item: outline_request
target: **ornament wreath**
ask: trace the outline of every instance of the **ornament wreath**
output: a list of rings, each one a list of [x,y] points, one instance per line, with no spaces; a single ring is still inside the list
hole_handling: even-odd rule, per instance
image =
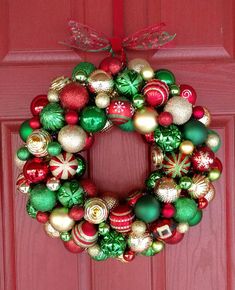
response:
[[[180,242],[189,228],[198,224],[202,219],[203,211],[215,196],[215,189],[212,182],[218,179],[222,171],[222,164],[215,154],[220,147],[221,141],[218,133],[208,128],[211,122],[211,115],[207,108],[195,105],[197,96],[195,90],[190,86],[185,84],[177,85],[174,74],[166,69],[154,70],[145,59],[133,59],[126,63],[113,55],[102,60],[98,69],[92,63],[80,62],[73,70],[71,78],[62,76],[53,80],[47,95],[39,95],[34,98],[30,106],[32,118],[23,122],[19,131],[20,137],[25,143],[17,152],[16,163],[22,170],[17,179],[17,189],[28,196],[26,208],[28,214],[42,224],[48,236],[61,239],[66,249],[73,253],[82,253],[85,249],[92,259],[99,261],[109,258],[116,258],[124,262],[131,262],[137,255],[152,256],[162,251],[166,244],[176,244]],[[155,170],[149,174],[145,182],[145,188],[131,192],[126,200],[118,200],[118,197],[98,192],[95,185],[91,180],[82,177],[86,169],[86,162],[80,153],[92,146],[95,133],[108,131],[114,125],[127,132],[135,131],[141,134],[143,138],[151,147],[151,157]]]

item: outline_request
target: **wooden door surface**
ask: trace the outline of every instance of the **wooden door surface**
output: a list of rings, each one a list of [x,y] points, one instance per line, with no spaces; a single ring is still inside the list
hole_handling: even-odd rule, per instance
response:
[[[203,221],[200,225],[192,229],[180,244],[173,246],[168,246],[164,252],[152,258],[139,257],[129,264],[123,264],[117,261],[93,262],[86,254],[72,255],[64,249],[62,243],[47,237],[40,224],[29,218],[25,212],[25,199],[16,192],[15,183],[18,172],[14,164],[14,152],[21,142],[18,136],[19,124],[29,116],[29,106],[33,97],[41,93],[46,93],[50,82],[55,76],[70,75],[72,69],[80,60],[88,60],[97,64],[105,54],[91,54],[77,53],[58,44],[59,40],[68,38],[67,20],[75,19],[111,36],[112,32],[112,0],[40,0],[36,1],[24,0],[0,0],[0,91],[1,171],[0,226],[0,290],[68,290],[132,290],[230,290],[235,289],[235,224],[234,160],[235,72],[235,33],[234,0],[170,0],[166,1],[154,0],[125,0],[125,31],[126,35],[148,25],[162,21],[167,23],[168,31],[177,34],[173,47],[164,49],[156,53],[128,53],[128,58],[141,57],[147,58],[155,69],[163,67],[171,70],[175,73],[178,83],[186,83],[192,85],[198,93],[198,104],[207,106],[213,114],[213,122],[212,127],[218,130],[224,142],[218,156],[224,164],[223,176],[216,184],[217,195],[215,200],[205,212]],[[139,135],[125,133],[115,129],[110,132],[97,136],[89,157],[89,175],[97,184],[99,190],[114,191],[119,195],[126,195],[130,189],[141,187],[149,169],[149,151]]]

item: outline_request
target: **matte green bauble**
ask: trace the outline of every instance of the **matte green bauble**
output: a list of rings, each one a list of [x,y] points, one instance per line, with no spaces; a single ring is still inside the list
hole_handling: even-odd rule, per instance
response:
[[[143,79],[141,75],[135,71],[127,69],[125,70],[117,76],[115,83],[117,91],[122,95],[127,96],[132,96],[136,95],[139,91],[143,83]]]
[[[219,135],[216,131],[210,130],[208,130],[208,134],[206,142],[206,144],[213,152],[217,152],[220,149],[221,145],[221,140]]]
[[[33,218],[36,218],[37,212],[38,212],[32,205],[29,199],[26,205],[26,210],[29,216]]]
[[[41,211],[43,212],[52,210],[54,207],[56,203],[56,196],[55,192],[52,191],[47,188],[46,185],[42,184],[36,184],[32,189],[30,193],[30,201],[32,205],[36,210]]]
[[[193,141],[191,142],[195,145],[199,145],[205,142],[207,138],[208,134],[208,131],[205,125],[199,121],[195,120],[191,120],[184,124],[183,129],[183,134],[185,139],[188,140]]]
[[[180,146],[181,140],[181,132],[178,128],[178,127],[174,125],[171,125],[167,127],[160,126],[155,130],[154,135],[155,141],[158,146],[160,146],[163,151],[168,151],[166,152],[172,151],[176,149]]]
[[[129,121],[123,124],[119,125],[119,128],[124,131],[128,132],[132,132],[135,131],[135,127],[134,127],[132,119],[129,120]]]
[[[160,80],[164,82],[168,85],[171,85],[175,83],[175,78],[174,74],[170,71],[165,69],[160,69],[155,72],[155,78]]]
[[[193,218],[196,214],[198,209],[197,206],[196,202],[192,199],[184,197],[177,199],[175,203],[174,204],[175,208],[175,212],[174,219],[179,222],[187,222]]]
[[[194,226],[200,223],[201,219],[202,221],[203,214],[202,210],[198,210],[196,214],[193,218],[188,221],[189,226]]]
[[[61,106],[57,103],[49,103],[48,105],[44,107],[40,114],[40,121],[42,125],[45,130],[54,131],[56,131],[60,129],[64,126],[65,123],[64,118],[64,112]]]
[[[83,176],[86,170],[86,162],[85,160],[81,155],[77,155],[78,166],[76,171],[76,175],[79,177]]]
[[[60,154],[62,150],[62,149],[61,145],[57,142],[51,142],[48,144],[47,151],[51,156],[56,156]]]
[[[82,62],[80,63],[74,67],[72,74],[72,79],[75,81],[82,82],[86,82],[89,76],[96,68],[92,63],[86,62]]]
[[[83,203],[84,199],[84,193],[83,189],[80,185],[78,181],[74,180],[70,181],[68,181],[63,183],[61,187],[59,188],[58,192],[57,197],[61,204],[66,207],[71,207],[74,205],[80,205]]]
[[[135,205],[134,211],[137,218],[147,223],[153,222],[154,221],[159,217],[160,213],[160,204],[156,198],[154,196],[150,195],[145,195],[139,199]]]
[[[97,132],[101,130],[102,130],[106,123],[107,118],[104,110],[101,109],[95,106],[89,106],[85,108],[84,108],[80,116],[80,124],[83,129],[88,132]]]
[[[31,154],[26,147],[22,147],[18,149],[17,152],[17,156],[21,161],[25,161],[29,159],[31,156]]]
[[[145,103],[145,99],[144,96],[140,94],[137,94],[133,96],[132,101],[134,107],[138,109],[143,108]]]
[[[145,184],[148,190],[150,190],[154,188],[155,188],[156,183],[162,176],[162,174],[158,171],[153,171],[153,173],[152,171],[146,180],[145,179]]]
[[[30,126],[29,124],[29,120],[24,121],[21,125],[19,130],[19,134],[21,138],[24,142],[26,142],[29,135],[32,135],[30,134],[34,131],[33,130]]]

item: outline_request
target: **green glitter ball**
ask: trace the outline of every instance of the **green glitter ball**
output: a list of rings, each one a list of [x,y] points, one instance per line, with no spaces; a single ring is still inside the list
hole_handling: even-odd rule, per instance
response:
[[[202,221],[203,214],[202,210],[198,210],[196,214],[193,218],[188,221],[189,226],[194,226],[200,223],[201,219]]]
[[[88,62],[82,62],[80,63],[74,67],[72,74],[72,79],[75,81],[82,82],[80,83],[86,82],[89,76],[96,68],[92,63]]]
[[[26,210],[29,216],[33,218],[36,218],[37,212],[38,212],[32,205],[29,199],[26,205]]]
[[[95,106],[88,106],[82,110],[80,117],[80,124],[83,129],[88,132],[97,132],[103,129],[106,123],[107,118],[104,110],[101,109]]]
[[[165,127],[160,126],[155,130],[154,135],[154,136],[156,144],[160,146],[162,150],[167,151],[165,152],[173,151],[179,147],[181,142],[181,137],[182,139],[181,133],[177,126],[173,125],[169,125],[171,126]]]
[[[149,223],[155,221],[160,215],[160,204],[159,202],[154,196],[150,195],[145,195],[138,199],[138,200],[135,205],[134,209],[136,217],[141,220],[147,223]]]
[[[130,120],[123,124],[119,125],[119,127],[122,131],[131,132],[135,131],[134,125],[132,119],[130,119]]]
[[[175,83],[175,78],[174,74],[170,71],[166,69],[160,69],[155,72],[155,78],[160,80],[164,82],[168,85],[171,85]]]
[[[83,204],[84,198],[84,193],[83,189],[80,185],[78,181],[74,180],[70,181],[68,181],[64,182],[60,188],[59,188],[57,197],[61,204],[64,206],[69,208],[73,206],[74,205],[79,205]]]
[[[21,139],[25,142],[26,142],[29,135],[32,135],[30,134],[34,131],[33,130],[30,126],[29,124],[29,120],[27,120],[23,122],[20,127],[19,132]]]
[[[195,120],[191,120],[184,124],[183,129],[183,133],[184,137],[186,140],[190,140],[196,146],[201,144],[205,142],[207,138],[208,134],[208,131],[205,125],[199,121]]]
[[[41,211],[43,212],[52,210],[54,207],[56,203],[56,193],[50,190],[43,184],[36,184],[32,189],[30,193],[30,200],[31,204],[36,210]]]
[[[196,215],[197,211],[197,205],[195,201],[189,198],[183,197],[178,199],[177,199],[175,203],[174,204],[176,212],[175,211],[174,219],[179,222],[187,222],[191,220]]]
[[[135,71],[126,69],[127,70],[125,70],[117,76],[115,83],[117,91],[122,95],[127,96],[132,96],[136,95],[139,91],[143,83],[143,79],[141,75]]]
[[[40,121],[42,125],[45,130],[54,131],[56,131],[60,129],[64,126],[65,123],[64,118],[64,111],[61,106],[57,103],[49,103],[48,105],[44,107],[40,114]]]
[[[145,184],[148,190],[150,190],[154,188],[156,184],[156,183],[162,176],[162,174],[158,171],[157,170],[152,172],[151,172],[147,179],[145,180]]]
[[[22,147],[18,149],[17,152],[17,156],[20,160],[24,161],[28,160],[31,156],[31,154],[26,147]]]
[[[51,142],[48,144],[47,151],[51,156],[56,156],[60,154],[62,150],[62,149],[61,145],[57,142]]]

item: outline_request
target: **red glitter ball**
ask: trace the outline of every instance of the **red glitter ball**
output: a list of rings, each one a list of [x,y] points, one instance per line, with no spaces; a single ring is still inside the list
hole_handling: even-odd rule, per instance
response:
[[[74,206],[70,209],[69,214],[69,216],[76,221],[77,221],[81,220],[84,216],[84,208],[80,206]]]
[[[195,106],[193,109],[193,116],[195,119],[199,119],[203,117],[204,115],[204,108],[201,106]]]
[[[112,75],[114,75],[118,74],[121,70],[123,65],[120,59],[119,58],[110,56],[102,60],[100,64],[99,68]]]
[[[68,111],[67,113],[66,111],[65,118],[65,122],[66,120],[67,124],[72,125],[74,125],[78,123],[78,119],[79,119],[78,115],[76,111]]]
[[[172,117],[171,113],[167,112],[161,112],[159,116],[158,117],[158,122],[161,126],[165,126],[166,127],[172,124],[173,120],[173,115]]]
[[[79,180],[81,181],[79,182],[83,189],[87,195],[89,197],[93,197],[97,196],[97,189],[94,183],[89,179],[81,179],[83,180]]]
[[[29,124],[32,129],[37,129],[41,128],[41,125],[39,116],[35,116],[33,117],[29,120]]]
[[[37,221],[41,223],[46,223],[49,219],[49,214],[45,212],[38,211],[36,217]]]

